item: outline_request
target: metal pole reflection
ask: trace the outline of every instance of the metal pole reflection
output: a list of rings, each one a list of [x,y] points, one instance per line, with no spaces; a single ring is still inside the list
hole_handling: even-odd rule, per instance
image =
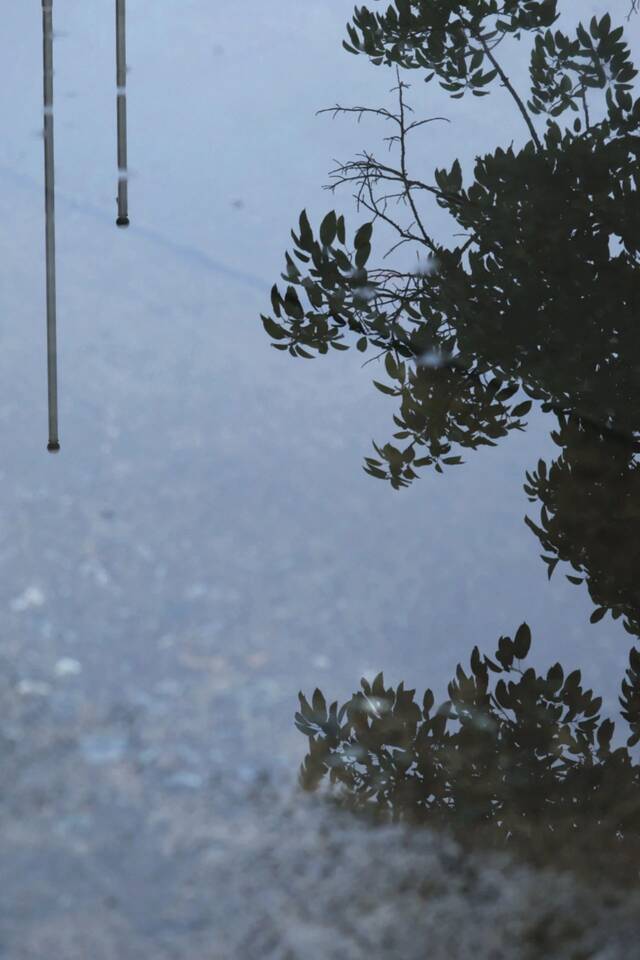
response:
[[[53,112],[53,0],[42,0],[43,32],[43,84],[44,106],[44,154],[45,176],[45,234],[46,270],[48,405],[49,434],[47,449],[52,452],[58,451],[60,447],[58,432],[56,309],[55,219],[54,119]]]
[[[118,159],[118,215],[116,223],[119,227],[129,226],[128,203],[127,123],[126,70],[126,0],[116,0],[116,56],[117,78],[117,131],[118,143],[117,147]]]

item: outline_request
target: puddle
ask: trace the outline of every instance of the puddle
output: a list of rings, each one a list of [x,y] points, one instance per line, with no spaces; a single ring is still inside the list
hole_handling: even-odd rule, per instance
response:
[[[637,928],[638,748],[640,713],[638,229],[637,77],[640,21],[631,4],[588,2],[579,31],[568,3],[506,3],[498,19],[489,4],[404,3],[341,10],[320,0],[279,6],[188,3],[179,12],[149,1],[86,6],[58,0],[6,11],[0,53],[5,70],[0,143],[0,429],[3,435],[0,642],[0,823],[3,848],[0,954],[17,958],[322,957],[436,957],[624,957]]]

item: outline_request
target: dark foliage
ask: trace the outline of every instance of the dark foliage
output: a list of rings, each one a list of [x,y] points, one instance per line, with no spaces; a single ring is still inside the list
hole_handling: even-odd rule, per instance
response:
[[[302,694],[295,724],[308,739],[309,749],[301,769],[301,782],[306,790],[315,790],[325,778],[333,785],[336,798],[350,808],[388,819],[431,824],[485,839],[498,846],[513,845],[531,853],[544,842],[561,844],[587,830],[592,843],[640,848],[640,769],[629,750],[640,738],[640,654],[633,648],[621,695],[622,714],[631,731],[627,746],[613,747],[614,722],[601,718],[601,698],[583,687],[579,669],[567,674],[558,662],[542,675],[524,664],[532,639],[525,623],[512,638],[500,637],[497,651],[490,659],[474,647],[468,672],[459,665],[448,689],[448,700],[438,706],[430,689],[418,703],[413,689],[385,687],[382,673],[371,684],[362,679],[361,690],[340,708],[316,689],[310,704]]]
[[[545,552],[544,557],[550,577],[560,561],[574,568],[567,578],[576,585],[585,582],[596,608],[591,617],[591,622],[599,622],[609,610],[615,619],[622,617],[625,628],[634,635],[640,635],[640,465],[637,459],[638,443],[623,435],[616,435],[587,422],[559,417],[559,430],[553,432],[554,441],[563,449],[561,455],[550,465],[541,460],[535,470],[527,474],[526,492],[532,502],[541,504],[538,523],[526,517],[526,523],[538,537]]]
[[[608,609],[634,631],[639,628],[640,518],[634,507],[640,413],[637,385],[640,372],[639,294],[640,286],[640,101],[632,95],[636,71],[621,27],[608,16],[578,24],[573,35],[556,29],[559,0],[398,0],[384,9],[357,8],[348,30],[346,49],[397,69],[397,108],[336,107],[334,111],[374,115],[392,128],[388,160],[366,152],[336,168],[333,186],[349,185],[370,219],[352,233],[334,210],[314,229],[303,211],[286,261],[285,288],[272,288],[273,315],[262,319],[275,348],[306,358],[354,346],[364,354],[372,348],[385,370],[373,383],[397,403],[392,439],[376,444],[363,469],[397,489],[410,485],[428,466],[439,472],[461,463],[464,455],[523,429],[533,402],[558,419],[554,437],[563,450],[557,461],[527,476],[526,492],[541,505],[540,517],[527,522],[542,542],[550,573],[559,561],[573,565],[577,580],[586,580],[599,616]],[[477,159],[471,175],[458,162],[429,176],[409,170],[409,141],[414,130],[441,118],[413,119],[402,77],[405,70],[440,84],[451,96],[484,95],[499,85],[511,96],[529,137],[522,147],[501,147]],[[412,272],[371,264],[375,223],[391,226],[400,245],[409,245],[419,253],[419,267]],[[520,96],[499,62],[501,44],[529,41],[530,81],[528,94]],[[457,247],[443,247],[428,229],[429,203],[444,208],[464,238]]]

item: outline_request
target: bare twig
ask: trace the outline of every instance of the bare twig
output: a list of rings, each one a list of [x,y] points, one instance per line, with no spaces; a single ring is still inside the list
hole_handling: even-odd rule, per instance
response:
[[[401,176],[405,187],[407,200],[414,215],[417,224],[423,236],[425,242],[431,249],[435,248],[423,225],[416,205],[411,192],[412,187],[409,181],[406,163],[406,137],[405,106],[403,92],[405,85],[400,78],[399,68],[396,67],[396,75],[398,84],[400,137],[399,137]]]

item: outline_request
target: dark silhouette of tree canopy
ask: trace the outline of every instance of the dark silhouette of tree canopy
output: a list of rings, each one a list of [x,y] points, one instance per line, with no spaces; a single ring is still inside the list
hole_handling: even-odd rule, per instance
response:
[[[459,665],[448,689],[448,699],[438,707],[430,689],[418,703],[413,689],[385,687],[382,673],[371,683],[361,680],[361,690],[339,708],[316,689],[310,703],[302,693],[295,726],[308,738],[308,753],[299,772],[303,788],[315,791],[325,778],[333,785],[335,798],[344,806],[379,817],[472,831],[499,846],[515,845],[532,854],[546,841],[557,844],[580,837],[583,829],[608,852],[614,846],[640,851],[640,768],[629,751],[640,739],[640,653],[633,647],[620,695],[621,713],[631,732],[626,746],[613,747],[614,722],[601,718],[601,698],[584,689],[579,669],[568,673],[556,662],[544,675],[525,665],[531,641],[529,628],[523,623],[513,638],[501,637],[494,657],[482,656],[477,646],[472,651],[468,673]]]
[[[332,188],[348,184],[370,219],[350,234],[343,215],[331,210],[315,231],[303,211],[286,260],[285,287],[271,290],[272,315],[261,318],[275,348],[306,358],[355,347],[363,353],[373,348],[386,373],[373,383],[397,403],[392,440],[375,444],[364,470],[400,489],[416,479],[421,468],[443,469],[461,463],[463,454],[523,429],[533,401],[557,419],[556,439],[563,451],[556,462],[528,475],[526,493],[541,504],[541,517],[527,522],[541,540],[551,572],[558,561],[568,562],[587,583],[597,608],[594,619],[609,609],[636,633],[640,623],[638,596],[640,524],[633,506],[640,429],[638,292],[640,280],[640,100],[634,97],[635,70],[622,26],[614,26],[609,15],[578,25],[573,35],[554,28],[561,7],[558,0],[397,0],[385,9],[356,8],[344,47],[397,71],[397,108],[335,107],[334,112],[373,114],[392,128],[389,159],[366,152],[336,168]],[[454,98],[489,95],[500,85],[512,99],[528,138],[522,147],[502,146],[476,160],[472,173],[456,162],[429,175],[410,169],[409,144],[414,130],[441,118],[415,118],[407,102],[406,71],[438,84]],[[374,227],[381,222],[396,232],[397,244],[417,250],[419,267],[411,271],[371,265]],[[500,62],[503,44],[527,41],[530,47],[529,91],[519,93]],[[442,245],[428,228],[430,203],[445,209],[464,238],[456,247]]]
[[[538,523],[526,517],[526,522],[540,540],[550,577],[559,561],[570,564],[574,572],[567,577],[575,584],[585,582],[596,608],[590,619],[597,623],[609,609],[615,619],[622,617],[625,628],[634,635],[640,636],[640,465],[637,458],[638,442],[621,435],[612,436],[603,429],[576,419],[560,417],[559,429],[551,434],[563,452],[550,466],[541,460],[535,470],[528,474],[525,489],[531,501],[542,504]]]

